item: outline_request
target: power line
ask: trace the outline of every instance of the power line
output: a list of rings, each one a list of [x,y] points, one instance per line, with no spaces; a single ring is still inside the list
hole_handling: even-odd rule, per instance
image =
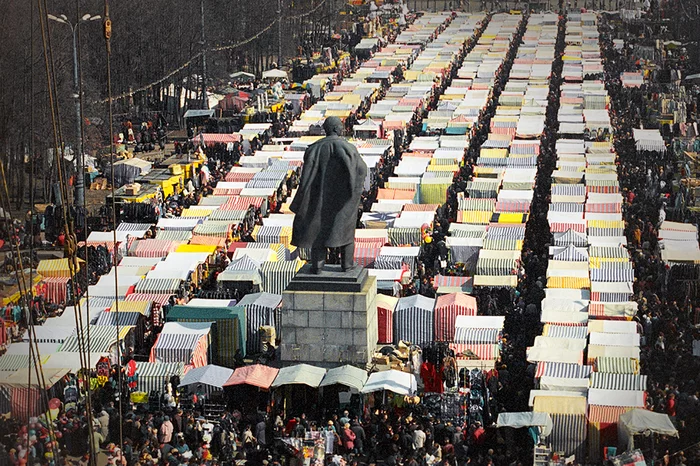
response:
[[[171,71],[164,76],[148,84],[121,94],[111,97],[112,101],[119,100],[130,97],[138,93],[146,91],[160,84],[187,68],[207,53],[225,51],[235,49],[248,44],[261,36],[273,28],[281,19],[277,18],[252,36],[232,44],[217,46],[201,51],[194,55],[183,64],[177,68]],[[286,20],[297,20],[311,15],[321,8],[328,0],[323,0],[312,9],[304,13],[286,17]],[[106,104],[109,99],[103,99],[96,102]]]

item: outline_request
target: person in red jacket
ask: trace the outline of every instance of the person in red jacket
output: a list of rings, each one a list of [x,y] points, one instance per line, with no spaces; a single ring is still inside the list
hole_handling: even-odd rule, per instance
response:
[[[666,405],[666,413],[671,419],[673,421],[675,420],[676,412],[676,405],[675,394],[671,393],[668,397]]]

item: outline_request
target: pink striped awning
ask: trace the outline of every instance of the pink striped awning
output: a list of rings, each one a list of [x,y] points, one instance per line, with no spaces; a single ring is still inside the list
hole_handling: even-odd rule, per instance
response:
[[[458,276],[453,276],[437,275],[434,277],[433,286],[434,288],[445,287],[461,287],[472,280],[472,277]]]
[[[355,238],[355,244],[356,248],[380,248],[387,244],[382,238],[371,238]]]
[[[585,211],[588,213],[621,213],[621,203],[594,203],[596,204],[587,203],[585,206]]]
[[[203,245],[216,246],[217,248],[221,248],[225,247],[226,239],[227,238],[199,235],[193,235],[191,239],[189,244],[198,245]]]
[[[437,298],[434,313],[434,333],[436,341],[448,341],[450,342],[454,340],[455,326],[457,316],[475,316],[477,313],[477,303],[475,297],[462,293],[450,293],[452,294],[443,295]]]
[[[260,208],[266,200],[264,197],[239,197],[237,196],[230,199],[220,207],[220,210],[242,210],[244,211],[248,209],[251,204],[256,208]]]
[[[252,180],[255,174],[251,172],[230,172],[225,176],[225,181],[230,182],[247,182]]]
[[[551,222],[550,225],[550,231],[553,233],[558,233],[565,232],[570,229],[580,233],[584,233],[586,228],[586,223],[571,223]]]
[[[136,243],[135,249],[131,252],[134,256],[139,257],[161,258],[167,256],[170,252],[174,252],[180,244],[185,244],[181,241],[176,241],[152,239],[141,240]]]
[[[243,189],[226,188],[214,188],[213,193],[214,196],[239,196],[242,190]]]
[[[498,201],[495,206],[495,212],[517,212],[528,213],[530,210],[530,201],[506,200],[508,201]]]
[[[373,263],[379,255],[382,246],[376,247],[369,247],[365,244],[362,243],[358,244],[356,242],[356,246],[354,252],[354,259],[359,265],[363,267],[367,267]]]

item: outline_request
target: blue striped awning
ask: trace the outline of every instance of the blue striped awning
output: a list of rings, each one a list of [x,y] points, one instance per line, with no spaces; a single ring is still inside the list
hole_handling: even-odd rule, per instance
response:
[[[459,344],[482,343],[487,343],[494,344],[497,342],[500,330],[495,328],[476,328],[456,327],[455,331],[454,342]]]
[[[559,233],[554,233],[553,237],[553,241],[555,246],[565,246],[572,245],[578,247],[587,247],[587,239],[585,234],[579,233],[570,229],[567,230],[567,231]]]
[[[400,299],[394,312],[394,339],[396,344],[400,341],[405,341],[420,345],[426,344],[433,341],[434,311],[434,300],[420,295],[416,295]]]
[[[552,184],[551,189],[551,195],[574,196],[585,196],[586,192],[585,185],[579,184]]]
[[[135,293],[153,293],[174,294],[180,289],[181,279],[149,278],[144,278],[135,285]]]
[[[583,253],[578,250],[573,244],[569,244],[564,250],[554,255],[553,258],[554,260],[569,261],[584,262],[588,261],[588,257]]]
[[[607,373],[599,372],[593,372],[591,375],[591,388],[614,390],[647,390],[647,375]]]
[[[171,363],[184,362],[189,365],[199,340],[204,336],[200,334],[170,333],[165,334],[161,333],[158,338],[153,348],[153,353],[157,362],[164,362]]]
[[[579,203],[567,202],[556,202],[549,205],[549,211],[552,212],[580,213],[583,213],[584,209],[584,205]]]
[[[245,307],[246,311],[247,329],[247,354],[254,354],[260,352],[260,337],[259,330],[261,326],[274,326],[279,336],[281,322],[280,319],[282,295],[264,292],[246,295],[238,304]]]
[[[634,282],[634,269],[622,269],[608,268],[594,269],[596,268],[590,270],[590,278],[592,282]]]
[[[261,265],[260,272],[263,280],[262,289],[270,293],[278,294],[282,294],[297,272],[301,268],[302,262],[298,260],[288,261],[265,262]]]
[[[585,453],[587,430],[587,423],[585,414],[551,414],[553,425],[553,429],[548,439],[552,446],[553,451],[563,452],[565,456],[575,455],[577,459],[584,458]]]
[[[546,336],[551,337],[557,338],[578,339],[587,339],[587,327],[583,326],[569,326],[565,325],[545,324],[546,332]]]
[[[259,180],[254,179],[247,182],[245,188],[256,188],[275,189],[279,188],[283,180],[269,180],[265,179]]]
[[[543,362],[544,366],[543,372],[541,372],[541,376],[546,376],[556,378],[588,378],[592,372],[592,366],[567,363],[551,362]],[[585,329],[587,327],[580,327]]]

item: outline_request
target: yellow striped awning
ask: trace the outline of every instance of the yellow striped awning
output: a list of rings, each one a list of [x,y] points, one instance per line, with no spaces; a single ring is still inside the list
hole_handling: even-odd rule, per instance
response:
[[[621,220],[589,220],[586,225],[590,228],[620,228],[625,229],[625,222]]]
[[[589,267],[596,269],[602,268],[603,264],[606,263],[617,262],[615,263],[628,262],[630,258],[619,258],[597,257],[589,257]]]
[[[484,225],[489,224],[492,216],[492,211],[459,211],[457,218],[457,223],[480,224]]]
[[[550,288],[581,289],[586,289],[590,288],[590,278],[566,277],[549,277],[547,280],[547,287]]]
[[[43,277],[47,278],[64,277],[70,277],[71,275],[68,258],[64,258],[62,259],[45,259],[40,262],[37,268],[37,273]],[[83,260],[78,258],[77,261],[77,270],[74,272],[78,272],[80,268],[80,264],[84,262]]]
[[[143,315],[147,315],[151,306],[151,301],[119,301],[118,306],[118,312],[137,312]],[[115,312],[117,308],[117,304],[115,300],[110,306],[110,311]]]

